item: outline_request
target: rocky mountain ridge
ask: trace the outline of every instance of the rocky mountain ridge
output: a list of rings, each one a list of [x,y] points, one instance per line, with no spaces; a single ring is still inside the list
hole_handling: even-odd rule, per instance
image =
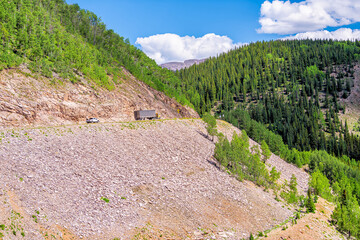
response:
[[[187,68],[195,64],[199,64],[207,60],[205,59],[188,59],[190,60],[186,60],[183,62],[170,62],[162,64],[160,64],[161,67],[166,68],[173,71],[179,70],[185,68]]]

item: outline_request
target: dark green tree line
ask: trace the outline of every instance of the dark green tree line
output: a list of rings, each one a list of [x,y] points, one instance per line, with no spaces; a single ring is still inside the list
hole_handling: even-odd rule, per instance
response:
[[[216,105],[217,116],[233,123],[236,119],[236,109],[244,109],[248,111],[252,119],[264,124],[271,130],[281,135],[284,141],[289,147],[304,151],[317,149],[325,150],[338,156],[347,155],[351,158],[360,159],[360,138],[350,133],[345,124],[340,122],[338,114],[345,111],[345,106],[340,103],[340,98],[347,97],[350,93],[354,74],[353,65],[359,60],[360,42],[323,40],[296,40],[294,41],[281,41],[259,42],[250,44],[215,58],[211,58],[201,64],[182,70],[177,73],[182,80],[182,89],[199,113],[207,112]]]

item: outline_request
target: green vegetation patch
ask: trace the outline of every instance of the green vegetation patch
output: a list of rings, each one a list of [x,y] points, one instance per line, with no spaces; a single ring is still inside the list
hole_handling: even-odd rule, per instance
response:
[[[111,91],[121,83],[121,79],[129,79],[121,68],[124,67],[139,80],[175,99],[181,103],[189,106],[193,106],[180,90],[181,80],[169,70],[160,67],[140,50],[130,44],[129,40],[120,36],[106,26],[97,15],[90,11],[82,9],[76,4],[70,5],[63,1],[55,2],[51,0],[37,1],[25,0],[21,1],[0,1],[1,22],[0,55],[0,70],[18,66],[24,62],[33,73],[33,75],[41,75],[49,78],[52,84],[60,84],[65,79],[75,84],[80,82],[82,77],[92,80],[94,88],[101,87]],[[54,79],[54,74],[59,75],[61,79]]]

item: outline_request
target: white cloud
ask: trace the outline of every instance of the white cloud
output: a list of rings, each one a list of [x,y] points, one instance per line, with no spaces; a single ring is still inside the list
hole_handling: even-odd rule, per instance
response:
[[[296,3],[292,3],[289,1],[285,1],[275,0],[271,2],[267,0],[261,5],[261,16],[259,20],[261,27],[257,32],[262,33],[293,34],[295,33],[320,30],[330,26],[333,27],[342,26],[360,21],[360,0],[307,0]]]
[[[180,62],[190,59],[200,59],[207,58],[211,56],[215,56],[221,53],[226,52],[243,44],[234,44],[230,38],[226,36],[220,36],[213,33],[206,34],[202,37],[197,38],[193,36],[186,36],[182,37],[175,34],[165,33],[167,34],[159,34],[148,37],[141,38],[137,38],[136,43],[137,44],[141,45],[142,49],[149,57],[153,59],[159,64],[175,61]]]
[[[296,39],[322,39],[343,40],[351,40],[360,39],[360,30],[357,29],[353,30],[349,28],[340,28],[340,29],[330,32],[326,30],[311,32],[299,33],[293,36],[291,36],[283,38],[283,39],[287,40]]]

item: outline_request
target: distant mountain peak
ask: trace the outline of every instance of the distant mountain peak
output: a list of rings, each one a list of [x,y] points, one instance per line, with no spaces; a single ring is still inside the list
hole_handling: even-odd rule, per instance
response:
[[[187,68],[195,64],[199,64],[205,61],[207,59],[189,59],[182,62],[171,62],[165,63],[160,65],[161,67],[166,68],[173,71],[179,70],[185,68]]]

